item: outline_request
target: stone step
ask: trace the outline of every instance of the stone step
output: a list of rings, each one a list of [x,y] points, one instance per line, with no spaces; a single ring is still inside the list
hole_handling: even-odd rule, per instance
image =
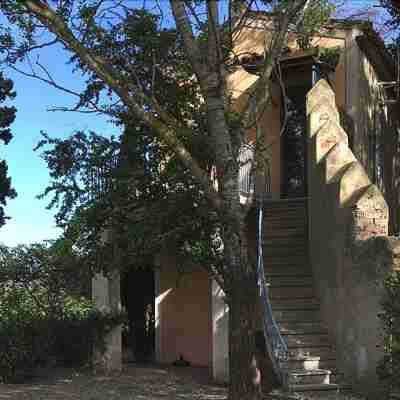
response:
[[[302,262],[298,260],[296,262],[294,261],[278,259],[278,260],[271,257],[263,257],[263,261],[265,274],[266,277],[273,276],[303,276],[312,275],[311,269],[309,263],[305,261]]]
[[[275,257],[280,258],[286,259],[289,257],[295,257],[308,258],[309,254],[307,248],[301,247],[291,247],[287,246],[289,247],[277,247],[279,248],[273,247],[266,247],[263,249],[263,253],[264,257],[269,258]]]
[[[289,353],[289,358],[281,364],[283,368],[289,370],[296,370],[301,369],[308,370],[323,369],[321,361],[321,357],[317,356],[291,356]]]
[[[283,200],[280,200],[276,201],[265,201],[263,205],[263,209],[267,210],[286,209],[307,209],[308,201],[293,201]]]
[[[271,229],[272,230],[281,227],[285,226],[292,227],[302,227],[307,230],[308,221],[308,217],[306,215],[290,214],[284,214],[280,215],[276,214],[276,215],[267,216],[263,218],[263,227],[262,225],[263,230]]]
[[[265,277],[266,281],[266,283],[270,285],[271,286],[286,286],[284,285],[293,286],[312,286],[313,284],[313,277],[310,275],[302,275],[288,276],[274,275],[270,275]]]
[[[308,197],[291,197],[293,198],[273,199],[265,199],[263,203],[266,205],[282,205],[287,204],[285,205],[302,204],[308,204]]]
[[[327,358],[321,357],[320,362],[320,368],[324,369],[328,369],[332,371],[332,374],[337,374],[341,371],[338,370],[337,362],[336,358]]]
[[[273,250],[277,248],[279,249],[284,248],[282,249],[290,250],[298,248],[304,249],[308,251],[308,240],[304,239],[298,240],[300,239],[292,239],[288,237],[281,236],[281,237],[268,238],[263,240],[262,245],[264,251],[271,249]]]
[[[292,251],[297,252],[301,251],[308,255],[309,249],[307,243],[289,239],[288,238],[284,239],[281,238],[276,240],[270,240],[262,244],[263,251],[265,254],[272,253],[278,251],[284,255],[283,251],[286,250],[287,255],[289,250],[291,253]]]
[[[297,248],[305,249],[308,254],[309,248],[308,243],[308,239],[302,239],[300,240],[296,238],[285,237],[281,236],[283,237],[279,237],[264,239],[262,243],[262,247],[264,252],[269,249],[286,249],[286,251]]]
[[[267,218],[263,220],[262,229],[263,233],[273,232],[280,229],[293,229],[291,228],[301,229],[306,232],[308,231],[308,221],[305,219],[296,217],[291,218],[277,216],[273,218]]]
[[[270,249],[286,249],[286,251],[289,249],[297,248],[306,249],[306,252],[308,252],[308,241],[288,238],[277,238],[279,239],[264,240],[262,244],[262,247],[264,252],[269,250]]]
[[[265,276],[268,280],[269,277],[285,277],[307,276],[312,275],[311,268],[307,265],[299,265],[281,264],[279,265],[270,263],[268,264],[264,263]]]
[[[267,261],[265,256],[263,259],[264,263],[264,268],[267,272],[268,268],[273,269],[277,269],[289,267],[290,268],[303,268],[311,269],[310,262],[308,256],[306,259],[294,258],[280,258],[272,259],[269,256]]]
[[[293,393],[311,393],[311,391],[314,395],[318,393],[319,394],[323,394],[327,392],[328,391],[336,392],[340,392],[343,388],[338,384],[291,384],[293,385],[288,385],[288,390]]]
[[[328,369],[332,371],[332,373],[338,373],[336,362],[336,358],[329,358],[325,359],[321,356],[296,355],[292,356],[289,353],[289,359],[283,363],[283,366],[288,369],[304,369],[308,370],[319,369]]]
[[[262,245],[264,246],[271,245],[278,246],[299,245],[303,245],[308,248],[308,239],[307,235],[303,232],[294,235],[282,236],[273,236],[274,232],[268,232],[263,237]]]
[[[268,238],[278,232],[289,232],[290,235],[296,235],[298,236],[303,235],[303,237],[308,237],[308,229],[307,222],[286,221],[278,218],[276,222],[270,221],[264,221],[262,230],[263,238]]]
[[[307,211],[307,205],[303,203],[291,204],[275,204],[269,203],[271,204],[264,204],[263,211],[266,213],[270,212],[294,210],[305,211]]]
[[[314,296],[310,296],[304,297],[305,296],[301,297],[288,299],[275,299],[271,300],[272,310],[288,309],[307,309],[312,308],[319,307],[319,303]]]
[[[320,357],[321,360],[325,361],[329,360],[334,361],[336,360],[336,351],[330,344],[327,346],[317,346],[309,347],[305,346],[300,348],[289,348],[289,357],[293,358],[306,357]]]
[[[306,264],[307,266],[311,266],[308,248],[303,248],[302,250],[303,254],[301,255],[291,253],[291,247],[286,247],[286,254],[281,249],[279,254],[271,254],[267,249],[263,247],[263,259],[268,258],[268,261],[274,264],[294,264],[292,265]]]
[[[264,215],[263,220],[263,224],[265,228],[268,228],[271,224],[280,226],[279,225],[283,223],[287,224],[292,223],[296,223],[295,224],[299,223],[306,226],[308,222],[308,216],[306,213],[296,212],[283,212],[281,213],[273,213]]]
[[[279,205],[273,206],[275,205],[265,205],[263,209],[264,215],[273,214],[279,212],[288,212],[292,211],[303,212],[307,213],[308,209],[303,205],[298,204],[300,205],[285,206]]]
[[[329,348],[332,348],[329,335],[327,334],[282,334],[283,338],[285,339],[288,346],[289,350],[300,348],[304,348],[325,346]]]
[[[285,243],[287,241],[293,243],[308,243],[308,233],[303,230],[297,227],[283,228],[270,229],[263,231],[263,245],[269,244],[273,244],[277,245]],[[280,231],[286,230],[289,229],[296,229],[299,231],[286,235],[282,235]],[[279,235],[274,235],[277,233]]]
[[[299,393],[291,392],[286,391],[282,389],[275,389],[265,395],[265,400],[302,400],[300,399],[309,400],[318,400],[322,399],[327,400],[349,400],[354,398],[351,395],[351,387],[348,385],[343,385],[342,383],[339,387],[334,390],[321,390],[303,391]],[[355,397],[358,398],[358,396]]]
[[[330,382],[333,383],[343,384],[344,382],[344,375],[343,373],[333,372],[331,370]]]
[[[286,246],[282,244],[276,245],[271,244],[269,245],[263,244],[263,249],[264,255],[275,254],[281,256],[279,257],[293,256],[294,254],[298,255],[299,254],[304,255],[308,257],[309,252],[308,247],[302,244],[294,243],[289,243],[289,240]]]
[[[327,370],[318,369],[310,371],[304,370],[289,370],[285,371],[286,379],[286,384],[290,386],[290,385],[319,384],[330,384],[330,379],[331,371]]]
[[[305,267],[299,266],[278,266],[264,265],[265,274],[267,278],[271,276],[272,277],[280,276],[281,277],[288,277],[292,276],[293,277],[312,276],[312,271],[309,266]]]
[[[291,238],[291,237],[298,238],[296,237],[301,237],[304,239],[308,240],[308,233],[301,227],[296,227],[290,226],[292,227],[282,227],[274,229],[275,230],[270,229],[266,229],[263,233],[263,239],[266,240],[273,240],[280,239],[287,240]]]
[[[280,246],[286,245],[288,248],[290,245],[299,243],[305,246],[305,248],[308,248],[308,239],[303,232],[296,232],[288,234],[281,232],[275,232],[272,234],[264,235],[262,244],[264,248],[269,245]],[[306,245],[303,244],[306,243]]]
[[[281,211],[271,210],[269,211],[265,211],[263,217],[263,221],[278,221],[281,219],[282,221],[287,220],[301,220],[305,222],[307,222],[308,218],[308,213],[305,212],[301,210],[285,210]]]
[[[297,255],[293,255],[289,254],[277,256],[278,255],[264,254],[263,261],[265,265],[270,265],[268,264],[277,265],[310,265],[309,257],[305,254],[301,256]]]
[[[283,214],[279,215],[279,214],[267,216],[264,217],[262,227],[264,231],[269,229],[272,230],[282,227],[286,226],[287,227],[301,227],[307,231],[308,225],[308,217],[305,215],[293,214]]]
[[[308,214],[305,210],[300,208],[285,209],[281,208],[283,209],[276,209],[264,210],[263,218],[264,222],[266,220],[278,219],[276,218],[281,217],[285,219],[289,219],[294,218],[306,220],[308,219]]]
[[[299,298],[294,298],[291,300],[278,300],[271,302],[274,311],[289,310],[319,310],[319,304],[315,297],[309,297],[305,298],[300,296]]]
[[[314,291],[312,286],[274,286],[269,286],[269,294],[271,300],[278,299],[286,299],[304,297],[313,297]]]
[[[267,228],[272,225],[278,225],[278,227],[281,223],[290,224],[288,223],[296,224],[300,224],[303,226],[307,227],[308,222],[309,218],[308,214],[300,211],[282,212],[274,212],[276,211],[264,214],[263,219],[263,228]]]
[[[300,253],[295,252],[288,254],[284,254],[282,249],[278,254],[278,252],[272,253],[263,251],[263,262],[265,266],[271,265],[306,265],[309,267],[310,263],[308,254],[304,252]],[[286,250],[287,252],[291,250]]]
[[[284,220],[295,219],[301,219],[305,221],[309,220],[308,219],[308,214],[305,210],[301,209],[272,209],[270,210],[264,210],[263,217],[263,221],[274,220],[279,220],[279,217],[280,218]]]
[[[277,310],[276,308],[272,308],[273,312],[273,315],[275,319],[280,325],[285,322],[320,322],[320,310],[316,308],[314,309],[307,309],[301,310],[297,309],[289,309]],[[294,334],[291,332],[287,334]]]
[[[315,334],[323,333],[323,334],[327,333],[327,328],[323,327],[320,321],[308,321],[307,322],[303,321],[300,322],[296,321],[278,321],[279,326],[282,334],[304,334],[317,333]],[[275,312],[273,309],[273,311],[275,317]]]

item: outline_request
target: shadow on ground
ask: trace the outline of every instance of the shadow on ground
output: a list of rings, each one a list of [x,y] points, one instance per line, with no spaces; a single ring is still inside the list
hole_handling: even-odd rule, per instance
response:
[[[121,374],[110,376],[94,376],[90,372],[82,370],[60,368],[42,371],[38,377],[26,384],[0,385],[0,400],[74,400],[78,399],[85,400],[157,400],[161,399],[192,400],[225,400],[227,396],[226,388],[211,383],[208,370],[203,368],[187,368],[156,366],[146,367],[127,365]]]

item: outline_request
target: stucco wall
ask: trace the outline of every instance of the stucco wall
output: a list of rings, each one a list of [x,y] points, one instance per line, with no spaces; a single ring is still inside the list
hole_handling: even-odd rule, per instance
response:
[[[274,83],[271,89],[272,98],[258,122],[260,128],[264,136],[266,146],[265,157],[268,161],[270,171],[272,198],[279,198],[280,194],[281,176],[281,143],[280,139],[281,117],[281,96],[279,86]],[[232,96],[234,108],[239,113],[246,104],[248,99],[247,92],[251,85],[255,83],[258,78],[254,75],[247,73],[244,69],[240,67],[228,77],[228,87]],[[256,137],[256,128],[252,128],[247,131],[246,141],[254,142]]]
[[[265,134],[266,151],[265,157],[269,160],[271,183],[272,198],[279,198],[281,189],[281,142],[280,138],[281,120],[281,96],[279,84],[275,82],[272,86],[272,100],[264,112],[259,122]],[[270,41],[273,34],[273,27],[270,16],[260,14],[255,18],[249,17],[244,26],[234,37],[234,46],[232,54],[239,59],[255,54],[263,54],[265,47]],[[233,102],[233,107],[239,113],[247,103],[249,88],[256,83],[258,77],[245,71],[242,67],[237,66],[227,78],[227,86]],[[311,45],[323,48],[343,48],[345,53],[346,39],[346,30],[340,29],[326,29],[320,34],[315,36]],[[345,90],[347,57],[342,56],[335,72],[331,77],[337,95],[338,106],[344,106],[346,97]],[[297,82],[301,79],[299,71],[285,73],[285,81]],[[288,47],[293,51],[299,49],[294,35],[289,35]],[[247,133],[247,139],[252,142],[255,138],[255,129],[250,129]]]
[[[225,383],[229,381],[229,342],[228,338],[229,328],[229,308],[224,299],[225,294],[219,286],[214,280],[212,283],[212,313],[213,335],[213,377],[216,382]]]
[[[378,398],[381,387],[376,374],[377,363],[383,354],[380,338],[381,331],[378,316],[382,291],[382,283],[385,276],[393,267],[393,240],[388,238],[388,210],[385,200],[377,187],[372,184],[362,165],[348,147],[348,136],[339,123],[339,114],[335,104],[334,93],[326,81],[320,81],[310,92],[307,97],[309,148],[309,211],[310,253],[315,285],[319,296],[324,321],[335,338],[338,355],[338,365],[345,378],[355,390],[371,398]]]
[[[118,271],[114,271],[108,278],[101,273],[96,273],[92,279],[92,299],[96,309],[106,313],[119,313],[121,309],[120,282],[120,275]],[[111,330],[104,339],[105,343],[105,352],[102,347],[94,349],[93,360],[93,367],[96,372],[103,373],[120,372],[122,369],[122,327],[119,325]]]
[[[390,124],[387,106],[384,102],[384,92],[381,86],[378,84],[380,80],[374,68],[366,56],[359,47],[355,38],[363,33],[355,29],[348,33],[346,41],[347,49],[347,67],[346,108],[354,123],[353,142],[353,150],[355,155],[371,178],[375,183],[378,179],[377,175],[376,162],[376,157],[378,153],[378,144],[380,140],[380,136],[386,131]]]
[[[184,359],[189,361],[195,366],[206,366],[211,367],[212,361],[212,336],[211,313],[211,283],[207,273],[198,267],[191,272],[180,275],[176,269],[174,260],[164,257],[161,262],[161,266],[158,275],[158,291],[156,301],[158,361],[162,363],[171,363],[182,355]]]

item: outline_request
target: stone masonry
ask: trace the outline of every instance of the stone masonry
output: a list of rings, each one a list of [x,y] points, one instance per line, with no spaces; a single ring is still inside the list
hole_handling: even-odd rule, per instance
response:
[[[310,253],[314,282],[321,305],[323,320],[335,339],[338,358],[338,364],[354,390],[371,398],[379,398],[382,389],[376,374],[376,366],[383,354],[383,350],[380,338],[380,325],[378,317],[382,292],[382,283],[386,275],[396,266],[399,241],[394,238],[388,238],[388,207],[383,196],[377,187],[372,184],[365,171],[348,146],[348,136],[340,124],[338,111],[335,104],[335,95],[329,84],[321,79],[307,95],[308,134],[308,155]]]

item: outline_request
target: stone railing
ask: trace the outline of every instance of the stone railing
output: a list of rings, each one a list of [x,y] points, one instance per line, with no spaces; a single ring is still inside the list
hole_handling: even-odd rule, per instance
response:
[[[308,159],[310,253],[315,285],[320,299],[323,319],[335,339],[338,357],[338,366],[354,389],[369,396],[377,396],[381,389],[376,373],[376,367],[383,354],[380,336],[381,330],[378,317],[385,276],[396,266],[399,243],[398,239],[388,237],[388,208],[385,200],[378,188],[372,184],[363,168],[348,146],[348,136],[339,123],[339,113],[336,107],[334,93],[326,81],[320,80],[307,95],[308,137],[309,161]]]

